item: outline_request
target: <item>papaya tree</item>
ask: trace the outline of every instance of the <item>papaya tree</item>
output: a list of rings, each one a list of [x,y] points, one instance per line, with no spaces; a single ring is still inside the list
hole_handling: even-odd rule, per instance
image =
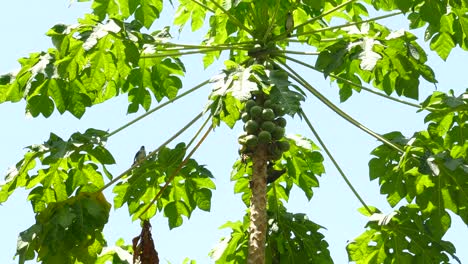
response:
[[[216,263],[333,263],[322,225],[311,221],[304,212],[290,212],[287,205],[293,190],[300,190],[309,201],[319,186],[319,177],[325,173],[324,159],[330,160],[362,207],[358,209],[368,220],[364,232],[346,245],[349,261],[357,263],[439,263],[460,262],[454,244],[444,239],[454,216],[468,225],[468,143],[467,138],[468,92],[440,87],[426,98],[420,98],[422,84],[437,85],[436,75],[429,65],[427,52],[434,52],[445,61],[454,48],[468,50],[466,14],[468,1],[392,0],[328,0],[312,1],[287,0],[242,1],[194,0],[168,1],[156,0],[96,0],[91,2],[91,10],[72,25],[56,24],[47,33],[53,47],[19,59],[20,71],[0,75],[0,102],[25,102],[27,116],[48,118],[56,111],[61,114],[69,113],[79,120],[93,107],[125,94],[128,99],[127,114],[134,114],[143,109],[145,113],[111,131],[94,128],[74,133],[67,139],[53,133],[42,143],[26,146],[27,152],[8,172],[0,188],[0,203],[6,202],[16,189],[27,188],[36,223],[19,234],[16,255],[20,264],[33,259],[46,263],[160,263],[152,232],[151,220],[160,215],[166,217],[170,229],[178,227],[197,210],[210,211],[215,184],[214,176],[206,166],[195,160],[195,153],[220,126],[243,126],[236,141],[224,144],[239,144],[238,158],[232,166],[231,179],[246,208],[245,217],[221,226],[232,230],[210,254]],[[313,124],[315,120],[304,110],[312,98],[382,144],[371,152],[369,179],[377,182],[393,212],[386,213],[365,201],[338,163]],[[318,73],[337,87],[340,102],[368,93],[424,113],[425,129],[406,135],[396,130],[381,134],[369,128],[336,105],[316,84],[315,80],[299,72],[298,67]],[[114,136],[159,110],[174,103],[182,105],[176,110],[193,115],[192,120],[154,149],[141,148],[133,163],[117,174],[108,169],[117,161],[106,144],[115,140]],[[116,209],[127,207],[131,220],[140,222],[141,230],[127,246],[121,241],[110,250],[103,234],[112,206]],[[215,75],[211,75],[194,87],[184,87],[184,79],[192,68],[185,61],[191,54],[202,54],[200,64],[207,68],[213,65],[223,65]],[[203,37],[200,43],[181,43],[174,36],[187,27]],[[183,100],[194,91],[204,91],[206,101],[198,108]],[[163,9],[173,8],[173,24],[158,28],[153,24],[160,19]],[[393,30],[385,22],[391,16],[407,22],[410,30]],[[289,131],[288,122],[294,119],[303,122],[303,131]],[[181,135],[200,123],[187,140],[180,140]],[[424,30],[424,40],[418,40],[416,30]],[[421,41],[428,42],[430,50],[424,50]],[[306,132],[313,134],[313,139],[300,135]]]

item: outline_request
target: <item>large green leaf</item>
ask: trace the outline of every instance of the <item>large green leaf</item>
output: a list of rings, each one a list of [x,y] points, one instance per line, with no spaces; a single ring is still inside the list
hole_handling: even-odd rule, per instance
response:
[[[273,104],[277,105],[281,105],[284,110],[286,114],[293,116],[300,111],[301,107],[301,101],[305,101],[305,96],[304,92],[295,86],[294,86],[288,81],[288,77],[286,73],[282,71],[275,70],[271,70],[267,72],[269,78],[268,83],[272,86],[269,92],[269,98]],[[298,91],[294,91],[289,88],[294,88]]]
[[[425,64],[427,60],[425,52],[418,44],[414,35],[403,30],[393,31],[377,23],[367,23],[359,27],[353,26],[339,31],[343,37],[322,48],[315,66],[327,76],[332,73],[345,78],[359,86],[361,82],[357,77],[379,89],[388,94],[397,93],[397,95],[417,99],[419,94],[418,89],[420,76],[430,82],[437,83],[431,68]],[[349,82],[339,81],[342,101],[348,99],[352,92]]]
[[[97,22],[97,16],[88,15],[76,26],[56,25],[48,33],[56,47],[46,52],[31,54],[29,58],[24,58],[20,60],[22,67],[14,77],[10,74],[1,77],[0,86],[0,102],[9,101],[17,101],[23,98],[27,101],[27,112],[35,117],[41,114],[48,118],[52,113],[55,106],[60,113],[67,111],[79,118],[85,113],[86,108],[105,101],[116,96],[121,93],[128,92],[130,104],[128,109],[130,113],[138,111],[140,105],[147,111],[151,105],[152,95],[160,102],[165,96],[170,99],[174,98],[182,86],[179,76],[184,74],[184,68],[180,60],[174,58],[170,59],[157,53],[153,45],[157,44],[155,38],[149,34],[140,33],[140,28],[137,22],[126,23],[115,18],[102,23]],[[153,10],[148,5],[142,9]]]
[[[449,256],[460,263],[458,259],[455,255],[455,247],[449,242],[442,240],[443,235],[450,225],[450,217],[447,213],[435,216],[429,213],[421,212],[417,205],[403,206],[397,211],[388,215],[385,215],[378,212],[370,216],[369,221],[366,226],[367,230],[353,241],[347,245],[347,249],[349,256],[349,260],[361,264],[411,263],[451,263]]]
[[[158,18],[163,7],[163,1],[161,0],[139,0],[139,4],[136,8],[135,13],[135,18],[141,22],[146,28],[150,28],[154,21],[154,20]]]
[[[108,220],[111,205],[107,202],[102,193],[86,193],[82,192],[75,197],[70,198],[61,202],[54,203],[50,203],[46,209],[37,214],[36,219],[36,223],[28,229],[20,233],[18,240],[17,253],[19,257],[19,263],[25,263],[26,260],[34,259],[36,253],[37,255],[37,260],[46,263],[94,263],[106,242],[102,236],[103,229]]]
[[[257,72],[264,73],[263,68],[259,65],[255,65],[245,68],[231,61],[226,61],[225,63],[227,68],[224,73],[213,78],[214,86],[209,98],[210,100],[209,107],[213,116],[214,124],[219,125],[220,120],[224,121],[231,129],[240,116],[241,102],[246,101],[252,97],[252,94],[259,91]]]
[[[0,202],[6,201],[16,188],[23,187],[28,189],[35,188],[29,193],[29,198],[36,212],[46,209],[47,204],[64,201],[76,192],[83,192],[96,191],[104,185],[103,175],[99,170],[98,164],[114,164],[115,160],[104,146],[106,141],[107,133],[103,131],[93,129],[89,129],[84,133],[74,133],[67,142],[63,140],[55,134],[51,134],[50,138],[43,144],[28,146],[29,151],[25,155],[23,159],[17,163],[15,167],[11,168],[5,179],[5,183],[0,186]],[[38,160],[42,166],[38,168]]]
[[[211,256],[215,263],[245,263],[247,259],[248,251],[248,236],[249,219],[247,215],[245,215],[242,222],[241,221],[233,222],[229,221],[219,228],[228,228],[232,229],[231,233],[228,237],[224,237],[214,249],[210,253]]]
[[[466,207],[468,200],[468,142],[465,137],[468,132],[467,122],[468,118],[468,99],[465,93],[457,97],[439,92],[436,92],[423,103],[423,107],[433,111],[426,116],[426,121],[429,122],[427,130],[415,133],[409,140],[399,133],[387,134],[387,138],[397,144],[403,145],[406,153],[399,153],[395,150],[384,145],[378,147],[371,152],[375,157],[369,163],[370,175],[371,179],[378,179],[381,186],[381,193],[386,194],[388,202],[393,206],[405,198],[409,202],[414,201],[424,210],[443,212],[448,209],[458,215],[464,222],[468,224],[468,211]]]
[[[270,219],[269,222],[269,228],[267,237],[266,260],[267,263],[333,263],[328,248],[328,244],[324,239],[324,235],[319,232],[323,227],[309,220],[305,214],[297,213],[295,214],[287,212],[283,205],[276,208],[270,205],[269,210]]]
[[[182,27],[187,23],[190,18],[191,22],[191,30],[194,31],[199,30],[203,25],[205,18],[207,10],[205,9],[197,3],[193,1],[189,0],[179,0],[179,6],[174,18],[174,25],[178,25]]]
[[[431,43],[430,48],[438,53],[441,58],[445,60],[456,45],[460,46],[464,50],[468,50],[468,19],[466,15],[466,11],[468,7],[467,1],[448,1],[446,0],[438,1],[396,0],[385,1],[379,0],[366,0],[366,2],[371,3],[377,10],[381,9],[389,11],[399,9],[405,13],[409,12],[408,18],[410,21],[411,28],[418,28],[427,25],[425,33],[425,39]]]
[[[147,28],[149,28],[158,17],[163,7],[163,1],[161,0],[94,0],[92,6],[94,14],[102,21],[107,17],[121,19],[126,19],[133,15],[137,20]],[[86,0],[80,0],[83,1],[88,1]]]
[[[333,263],[328,248],[328,243],[324,241],[324,237],[319,231],[322,227],[309,220],[305,214],[294,214],[287,212],[283,206],[279,206],[277,210],[271,205],[268,212],[269,220],[266,248],[266,263]],[[220,228],[232,228],[231,234],[223,239],[211,253],[212,258],[218,263],[245,263],[247,256],[248,234],[249,220],[247,214],[242,221],[232,222],[228,222]]]
[[[127,204],[130,215],[132,215],[134,220],[138,218],[144,219],[148,219],[155,215],[157,211],[164,211],[164,215],[168,218],[170,228],[179,227],[183,222],[182,216],[190,217],[192,212],[197,208],[208,212],[211,208],[211,190],[216,188],[211,178],[214,176],[203,166],[198,164],[195,160],[191,159],[179,170],[178,169],[182,161],[186,151],[185,144],[180,143],[173,149],[165,148],[161,149],[155,157],[146,161],[130,173],[127,180],[116,185],[113,190],[116,195],[114,199],[115,207],[119,208]],[[161,190],[162,192],[158,201],[154,204],[149,204]],[[172,178],[170,177],[174,177],[165,190],[161,189],[164,184]]]

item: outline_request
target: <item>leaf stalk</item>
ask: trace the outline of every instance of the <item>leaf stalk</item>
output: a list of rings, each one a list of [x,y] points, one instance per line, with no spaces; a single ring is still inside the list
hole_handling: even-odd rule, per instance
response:
[[[124,129],[133,124],[149,115],[166,106],[169,104],[174,102],[181,98],[182,98],[191,93],[197,90],[210,82],[211,81],[207,80],[190,89],[176,97],[166,102],[161,104],[145,113],[131,121],[124,125],[113,131],[107,136],[108,138],[123,130]]]
[[[397,98],[387,95],[383,93],[377,92],[371,89],[361,85],[353,82],[344,78],[333,74],[329,74],[330,77],[340,80],[354,86],[373,94],[380,96],[387,99],[392,100],[399,103],[414,107],[420,109],[422,107],[418,104],[413,103]],[[321,73],[325,73],[324,72],[311,65],[304,62],[288,56],[283,57],[287,59],[314,70]]]
[[[347,121],[380,141],[398,151],[404,154],[404,150],[400,147],[389,141],[379,134],[368,128],[350,116],[345,112],[335,105],[317,90],[313,87],[298,74],[290,67],[286,64],[280,61],[278,62],[288,69],[289,73],[289,76],[301,85],[311,93],[318,99],[333,111]]]
[[[303,117],[307,124],[310,129],[319,143],[338,171],[343,179],[351,190],[357,199],[358,199],[368,212],[369,214],[373,213],[363,199],[359,194],[341,168],[321,138],[318,133],[313,126],[310,121],[306,114],[301,109],[299,113],[302,117]]]

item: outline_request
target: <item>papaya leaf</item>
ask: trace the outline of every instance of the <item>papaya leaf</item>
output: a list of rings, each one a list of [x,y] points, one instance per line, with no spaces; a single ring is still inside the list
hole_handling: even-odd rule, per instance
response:
[[[424,210],[444,211],[448,209],[460,217],[464,222],[468,224],[468,212],[465,205],[468,201],[468,169],[467,152],[468,144],[463,135],[468,131],[466,126],[468,109],[465,107],[468,102],[463,96],[456,97],[436,92],[425,100],[422,107],[433,107],[426,117],[428,124],[427,130],[417,132],[409,139],[404,138],[402,133],[385,135],[392,141],[404,146],[405,153],[400,153],[386,146],[382,145],[373,150],[372,155],[377,156],[369,162],[370,178],[379,180],[381,187],[381,193],[386,194],[388,201],[392,207],[405,198],[408,202],[415,201]]]
[[[395,91],[398,95],[414,99],[418,99],[419,94],[418,89],[420,76],[431,83],[436,83],[435,75],[430,67],[425,64],[427,57],[424,51],[418,44],[414,35],[404,30],[392,31],[380,24],[374,22],[363,24],[360,28],[353,26],[345,28],[338,33],[350,40],[346,41],[342,38],[325,46],[320,48],[320,53],[316,62],[316,67],[324,73],[325,77],[332,73],[339,76],[344,74],[346,79],[358,84],[362,81],[372,83],[374,87],[381,90],[390,95]],[[338,82],[340,88],[340,97],[342,101],[347,99],[353,94],[348,82]]]
[[[208,106],[213,116],[214,123],[218,125],[221,120],[227,124],[228,126],[232,128],[240,116],[241,102],[246,101],[252,97],[252,93],[258,92],[259,90],[253,70],[254,66],[244,68],[231,61],[225,62],[227,68],[225,72],[213,78],[214,85],[213,90],[209,97],[210,101]]]
[[[135,20],[129,23],[121,21],[116,17],[101,23],[96,15],[88,14],[75,25],[68,26],[60,24],[52,27],[47,34],[55,46],[46,52],[34,53],[27,58],[20,59],[21,68],[16,75],[4,75],[0,84],[0,102],[7,101],[18,101],[20,97],[26,99],[26,109],[28,114],[35,117],[41,114],[46,117],[50,116],[56,108],[62,115],[66,110],[79,119],[83,116],[87,107],[100,103],[127,91],[130,103],[128,110],[131,113],[137,111],[140,105],[147,111],[151,105],[153,96],[157,101],[161,101],[164,97],[171,99],[175,97],[182,86],[179,76],[184,74],[184,66],[177,58],[151,57],[157,51],[147,48],[158,42],[153,36],[140,32]],[[144,0],[135,7],[136,13],[145,15],[150,13],[159,14],[158,8],[163,6],[159,0]],[[145,23],[149,23],[150,17],[146,17]]]
[[[230,235],[222,239],[210,253],[211,258],[217,263],[243,263],[247,260],[248,250],[248,232],[249,220],[247,215],[245,215],[242,222],[240,221],[232,222],[228,221],[227,223],[220,227],[220,229],[229,228],[233,230]]]
[[[267,237],[266,262],[271,263],[278,261],[281,263],[333,263],[328,248],[328,244],[324,239],[324,235],[319,232],[323,227],[309,220],[305,214],[297,213],[295,214],[287,212],[283,206],[279,206],[279,210],[275,210],[269,211],[269,228]]]
[[[322,227],[312,222],[303,214],[294,214],[287,212],[285,208],[281,205],[280,210],[269,209],[268,214],[269,218],[268,225],[266,249],[266,263],[333,263],[328,248],[328,243],[324,241],[324,236],[318,232]],[[248,233],[249,221],[247,214],[242,221],[232,222],[228,222],[220,228],[231,228],[232,232],[228,237],[224,237],[210,254],[215,263],[244,263],[247,257]]]
[[[19,256],[19,263],[32,259],[37,253],[37,259],[46,263],[74,263],[77,261],[84,263],[94,263],[106,242],[102,236],[103,226],[107,223],[111,206],[106,200],[102,193],[88,193],[82,192],[76,196],[60,202],[54,203],[49,203],[47,208],[43,210],[36,215],[36,223],[24,232],[20,233],[18,241],[17,256]]]
[[[191,31],[195,31],[199,30],[202,26],[205,20],[206,13],[206,9],[203,8],[195,2],[186,0],[181,0],[183,1],[179,1],[179,5],[176,13],[174,19],[174,24],[180,26],[181,30],[185,24],[191,19]]]
[[[348,244],[347,249],[350,261],[358,263],[404,263],[408,262],[421,263],[427,263],[431,262],[440,263],[449,263],[449,256],[459,263],[461,263],[455,254],[455,247],[449,242],[442,240],[443,235],[450,225],[450,216],[445,212],[439,216],[432,213],[422,212],[417,205],[408,205],[402,206],[399,210],[388,215],[378,214],[374,214],[369,217],[369,221],[366,226],[367,230],[357,238]]]
[[[17,163],[15,167],[11,168],[5,179],[5,183],[0,185],[0,202],[5,202],[15,189],[20,187],[24,187],[28,189],[34,188],[28,196],[36,213],[46,208],[46,205],[53,202],[60,202],[65,200],[77,191],[82,192],[96,191],[104,185],[103,175],[99,170],[98,164],[106,165],[115,163],[114,159],[108,150],[104,148],[107,138],[107,132],[94,129],[89,129],[82,133],[76,133],[72,134],[69,140],[65,141],[51,132],[50,138],[43,144],[28,146],[28,151],[22,160]]]
[[[114,199],[115,207],[119,208],[126,204],[130,214],[135,221],[138,218],[149,219],[158,212],[164,211],[164,216],[168,218],[170,229],[180,226],[183,222],[182,216],[189,218],[192,213],[197,207],[202,210],[207,211],[211,210],[211,191],[215,186],[212,180],[213,176],[204,166],[198,164],[195,160],[191,159],[177,172],[177,170],[184,157],[186,149],[184,144],[180,143],[174,149],[162,148],[152,160],[147,160],[129,174],[124,182],[119,183],[114,187],[113,191],[116,195]],[[173,176],[173,179],[156,202],[150,206],[150,203],[161,190],[162,186]],[[149,205],[149,210],[142,214]]]
[[[269,93],[271,102],[274,104],[282,106],[286,114],[293,116],[301,109],[300,103],[305,100],[305,93],[301,90],[297,88],[297,91],[293,91],[289,88],[296,86],[291,85],[287,78],[287,74],[285,72],[274,70],[268,71],[269,77],[269,82],[272,86],[272,87]]]

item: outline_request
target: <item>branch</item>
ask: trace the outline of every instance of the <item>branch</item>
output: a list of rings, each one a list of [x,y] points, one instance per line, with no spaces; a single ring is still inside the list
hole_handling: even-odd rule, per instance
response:
[[[330,159],[342,177],[348,186],[356,197],[370,214],[372,214],[373,213],[356,190],[337,162],[336,161],[331,153],[326,146],[317,132],[312,125],[310,121],[306,115],[301,109],[299,113],[301,117],[303,117],[317,140],[324,150],[327,155]]]
[[[372,130],[368,128],[350,116],[335,105],[330,101],[323,95],[314,88],[298,74],[291,68],[283,62],[279,61],[279,63],[286,67],[289,71],[288,75],[297,82],[305,88],[310,92],[318,99],[333,111],[344,119],[357,127],[380,141],[389,146],[402,153],[405,151],[400,147],[391,142]]]
[[[319,29],[311,31],[305,32],[298,34],[293,34],[292,37],[294,37],[312,34],[329,30],[337,29],[361,24],[386,18],[391,17],[402,14],[402,12],[397,12],[393,13],[377,17],[366,20],[355,22],[345,24],[329,27]]]
[[[348,1],[343,3],[333,8],[328,11],[321,14],[308,20],[303,23],[298,25],[293,28],[293,31],[298,28],[304,26],[317,20],[338,10],[355,1],[357,0],[350,0]]]
[[[199,129],[195,134],[191,140],[187,145],[186,147],[187,149],[192,145],[195,140],[199,135],[203,129],[204,129],[208,122],[213,116],[211,113]]]
[[[385,98],[391,100],[410,106],[420,109],[421,109],[421,106],[417,104],[413,103],[397,98],[390,96],[387,95],[383,93],[377,92],[371,89],[355,83],[346,79],[333,74],[328,75],[332,77],[342,81],[359,88],[366,91]],[[319,70],[315,67],[302,61],[298,60],[288,56],[282,56],[285,58],[292,61],[321,73],[325,73],[323,71]]]
[[[242,42],[226,44],[210,45],[209,46],[203,45],[182,44],[178,43],[166,42],[163,45],[171,46],[176,47],[180,47],[188,49],[202,49],[217,48],[221,48],[234,49],[240,46],[246,46],[250,47],[258,42],[250,41],[248,42]],[[172,49],[165,49],[168,50],[174,50]]]
[[[320,41],[321,43],[326,42],[334,42],[345,39],[342,37],[337,37],[335,38],[321,38]],[[305,42],[304,40],[292,39],[288,40],[289,42],[294,43],[304,44]]]
[[[164,185],[159,191],[154,198],[139,215],[138,218],[139,218],[148,211],[151,207],[160,197],[164,191],[168,186],[170,182],[172,182],[175,177],[180,171],[187,162],[188,162],[195,152],[203,142],[212,130],[212,126],[210,126],[207,130],[203,136],[188,155],[187,156],[180,164],[177,168],[171,175]]]
[[[300,51],[284,50],[283,50],[277,50],[271,53],[273,54],[285,57],[284,53],[285,54],[290,54],[307,55],[318,55],[321,53],[319,52]]]
[[[180,135],[191,126],[204,114],[200,113],[186,125],[158,147],[158,148],[148,154],[145,158],[140,161],[138,161],[135,163],[128,169],[122,173],[117,177],[113,179],[99,190],[98,192],[101,192],[119,180],[126,175],[136,167],[150,158],[156,154],[160,149],[164,147],[171,142]]]
[[[198,85],[174,98],[166,102],[161,104],[138,117],[110,133],[109,132],[108,138],[119,132],[124,129],[142,119],[147,116],[164,107],[169,104],[174,102],[179,99],[197,90],[210,82],[211,81],[207,80]]]
[[[311,23],[325,16],[334,12],[351,3],[357,0],[350,0],[337,6],[333,8],[328,11],[310,19],[303,23],[293,27],[294,28],[290,31],[292,32],[298,28]],[[289,33],[285,32],[273,39],[276,40],[281,38],[285,36],[284,35],[288,34]],[[288,37],[294,37],[298,35],[292,34]]]
[[[212,3],[218,8],[224,12],[232,21],[235,24],[239,27],[243,29],[247,32],[252,36],[253,36],[253,32],[233,16],[226,10],[214,0],[208,0]]]
[[[208,47],[208,48],[191,51],[183,52],[163,53],[149,54],[140,56],[140,58],[154,58],[161,57],[180,56],[194,54],[203,54],[216,51],[233,50],[249,50],[249,48],[237,47],[230,47],[222,48],[212,47]]]

